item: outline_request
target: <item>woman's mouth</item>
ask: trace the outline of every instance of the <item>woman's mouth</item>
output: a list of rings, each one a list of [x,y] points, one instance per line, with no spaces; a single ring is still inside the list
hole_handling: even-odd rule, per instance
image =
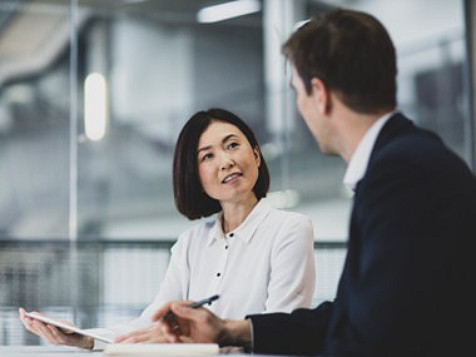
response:
[[[228,175],[222,180],[222,184],[225,184],[233,182],[237,180],[243,174],[239,173],[233,173],[229,175]]]

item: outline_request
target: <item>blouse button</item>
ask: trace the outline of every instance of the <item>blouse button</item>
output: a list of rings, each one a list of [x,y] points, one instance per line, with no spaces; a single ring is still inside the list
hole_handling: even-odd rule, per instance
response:
[[[219,277],[221,276],[221,273],[217,273],[216,276]]]
[[[230,238],[234,237],[234,233],[230,233],[229,236]]]
[[[225,249],[228,249],[230,247],[227,245],[226,244]]]

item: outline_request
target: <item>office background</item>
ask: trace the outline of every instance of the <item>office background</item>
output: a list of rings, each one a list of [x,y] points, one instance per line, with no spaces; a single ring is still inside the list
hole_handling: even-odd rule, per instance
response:
[[[338,6],[367,11],[377,16],[386,25],[398,49],[398,107],[420,125],[434,131],[474,169],[474,131],[472,81],[474,1],[420,0],[239,0],[242,15],[221,19],[200,10],[229,1],[211,0],[0,0],[0,344],[36,344],[39,340],[24,331],[17,316],[18,306],[42,311],[90,327],[110,324],[136,317],[156,294],[169,259],[169,250],[179,233],[193,224],[177,213],[172,196],[171,166],[174,143],[183,124],[195,111],[217,106],[232,110],[248,122],[256,133],[271,171],[271,191],[268,198],[276,207],[302,212],[312,217],[316,234],[315,252],[318,274],[314,303],[333,298],[344,258],[346,235],[352,197],[342,184],[345,166],[341,159],[323,156],[296,111],[286,63],[280,53],[280,45],[300,21]]]

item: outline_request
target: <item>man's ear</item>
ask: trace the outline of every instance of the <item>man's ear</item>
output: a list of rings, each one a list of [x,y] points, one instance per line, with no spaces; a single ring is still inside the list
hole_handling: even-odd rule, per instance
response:
[[[318,78],[312,78],[311,81],[312,92],[311,94],[314,98],[315,103],[316,107],[321,115],[327,114],[331,108],[331,98],[329,90],[323,81]]]

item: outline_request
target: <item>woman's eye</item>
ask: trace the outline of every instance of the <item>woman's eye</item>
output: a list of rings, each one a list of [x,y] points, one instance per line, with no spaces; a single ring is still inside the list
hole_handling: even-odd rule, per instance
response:
[[[227,146],[227,149],[232,149],[237,147],[238,145],[239,147],[239,144],[235,142],[231,142],[233,143],[229,143]]]
[[[201,161],[205,161],[210,159],[214,156],[210,153],[209,154],[205,154],[202,158]]]

